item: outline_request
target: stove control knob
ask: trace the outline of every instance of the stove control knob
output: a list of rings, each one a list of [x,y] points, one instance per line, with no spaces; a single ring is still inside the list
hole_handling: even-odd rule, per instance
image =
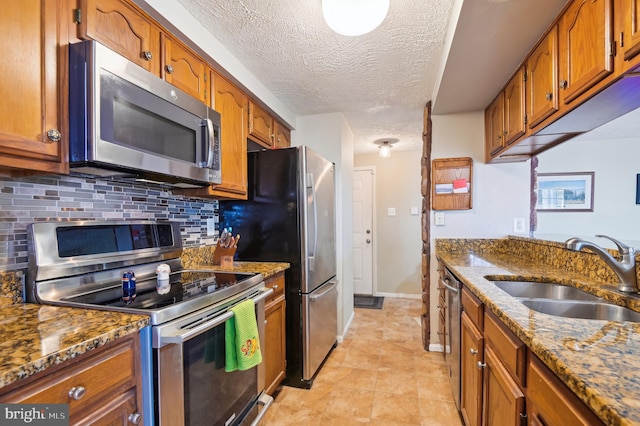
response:
[[[139,424],[142,417],[141,414],[137,413],[133,413],[128,416],[128,420],[131,424],[135,424],[135,425]]]
[[[80,400],[85,394],[86,389],[82,386],[75,386],[70,389],[68,393],[69,397],[75,400]]]

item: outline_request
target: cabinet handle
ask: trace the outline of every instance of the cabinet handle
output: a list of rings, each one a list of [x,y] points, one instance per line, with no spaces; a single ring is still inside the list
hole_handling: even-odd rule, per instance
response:
[[[471,348],[470,350],[470,354],[474,355],[478,354],[478,350]]]
[[[479,369],[483,369],[487,366],[486,363],[483,363],[479,361],[477,363],[477,368]]]
[[[568,81],[566,80],[560,80],[559,84],[559,88],[564,89],[566,89],[568,86]]]
[[[500,136],[499,134],[497,137],[498,140],[501,140],[502,138],[501,134]]]
[[[273,286],[272,288],[275,292],[279,287],[279,284],[278,286],[277,284]]]
[[[551,92],[547,92],[546,95],[546,99],[547,101],[551,101],[552,99],[552,94]]]
[[[172,74],[174,71],[174,67],[173,69],[172,65],[167,65],[165,68],[167,72],[167,73]]]
[[[85,395],[86,389],[82,386],[76,386],[78,387],[73,387],[69,390],[68,395],[68,396],[74,400],[79,400]]]
[[[443,306],[439,304],[437,306],[438,310],[439,309]]]
[[[142,417],[141,414],[136,412],[137,413],[132,413],[128,416],[128,420],[131,424],[135,424],[135,425],[139,424]]]
[[[438,331],[437,334],[439,335],[443,335],[447,333],[443,332]]]
[[[59,130],[55,129],[50,129],[49,131],[48,129],[47,135],[48,139],[53,142],[59,142],[61,139],[61,133]]]
[[[151,60],[153,56],[151,51],[147,50],[142,53],[143,60],[144,59],[148,61],[150,61]]]

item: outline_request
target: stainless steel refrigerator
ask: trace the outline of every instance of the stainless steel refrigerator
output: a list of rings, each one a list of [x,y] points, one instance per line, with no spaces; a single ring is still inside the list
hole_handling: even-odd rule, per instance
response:
[[[248,153],[248,166],[249,192],[247,201],[219,201],[220,227],[232,227],[232,233],[241,235],[235,260],[287,262],[292,266],[285,272],[286,286],[286,343],[287,367],[285,384],[309,389],[321,365],[336,344],[337,334],[337,290],[335,236],[335,173],[333,164],[306,146],[282,149],[257,151]]]

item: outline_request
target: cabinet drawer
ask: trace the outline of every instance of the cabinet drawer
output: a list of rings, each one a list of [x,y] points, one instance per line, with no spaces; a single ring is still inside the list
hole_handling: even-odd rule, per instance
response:
[[[267,299],[267,303],[283,294],[284,294],[285,284],[285,278],[284,273],[281,272],[265,280],[265,287],[273,289],[273,294]]]
[[[525,387],[526,363],[526,346],[491,313],[486,312],[484,319],[484,332],[487,344],[493,348],[509,372],[521,387]]]
[[[70,366],[57,371],[1,397],[0,401],[7,403],[32,403],[69,404],[69,410],[72,417],[83,409],[95,403],[102,403],[136,386],[137,364],[136,355],[137,339],[135,334],[109,345],[103,349],[98,349],[98,353],[87,356]],[[74,390],[77,395],[77,400],[72,397]]]
[[[563,383],[535,356],[531,356],[529,363],[527,374],[528,388],[527,386],[528,410],[532,424],[542,424],[548,426],[570,426],[603,425],[602,421]]]
[[[465,287],[463,287],[461,301],[462,301],[463,311],[467,314],[469,318],[480,331],[482,331],[484,326],[483,316],[484,312],[484,307],[481,301],[474,295]]]

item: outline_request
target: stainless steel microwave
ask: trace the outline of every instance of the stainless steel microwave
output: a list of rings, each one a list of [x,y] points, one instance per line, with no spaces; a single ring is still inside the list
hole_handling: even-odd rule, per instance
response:
[[[130,178],[172,185],[178,187],[195,187],[221,183],[220,130],[220,115],[203,103],[95,41],[84,41],[70,45],[69,109],[70,113],[70,167],[72,172],[107,177]]]

